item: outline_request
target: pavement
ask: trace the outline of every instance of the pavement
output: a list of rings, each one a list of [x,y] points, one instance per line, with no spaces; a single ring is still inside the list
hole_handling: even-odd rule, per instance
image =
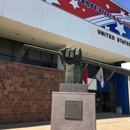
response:
[[[130,115],[122,115],[114,113],[97,113],[96,116],[96,130],[130,130]],[[50,130],[50,122],[39,122],[37,123],[22,124],[12,125],[6,125],[4,126],[0,125],[0,130]]]

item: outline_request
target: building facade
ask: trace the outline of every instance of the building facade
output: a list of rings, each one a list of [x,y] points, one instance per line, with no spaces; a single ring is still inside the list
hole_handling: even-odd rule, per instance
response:
[[[28,49],[20,61],[18,61],[16,57],[24,44],[32,45],[37,47],[46,48],[57,51],[67,47],[74,48],[82,48],[83,57],[86,58],[102,62],[106,64],[121,67],[121,64],[130,61],[130,19],[128,11],[113,1],[102,1],[102,5],[95,0],[87,1],[89,0],[65,0],[67,1],[59,0],[47,0],[43,1],[39,0],[12,0],[10,3],[6,0],[0,0],[0,120],[0,124],[20,123],[24,122],[45,121],[50,120],[51,110],[51,91],[58,91],[60,83],[64,83],[65,79],[63,68],[59,56],[53,54],[47,53],[33,49]],[[129,114],[129,105],[128,76],[117,73],[113,74],[112,79],[105,83],[104,87],[102,88],[99,81],[95,79],[89,87],[89,92],[96,92],[96,102],[97,112],[116,112],[116,107],[120,106],[122,110],[122,114]],[[96,74],[100,67],[89,64],[87,65],[88,72],[88,85]],[[112,73],[112,71],[103,67],[104,79],[106,81]],[[83,63],[84,67],[87,64]]]

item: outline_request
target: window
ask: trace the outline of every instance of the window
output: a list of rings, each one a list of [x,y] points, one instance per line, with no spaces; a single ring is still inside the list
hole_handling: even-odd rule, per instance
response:
[[[36,51],[36,50],[29,49],[29,59],[34,60],[40,61],[40,51]]]
[[[104,76],[104,80],[107,80],[111,74],[112,72],[112,70],[107,69],[103,68]]]
[[[12,57],[10,56],[0,55],[0,60],[8,61],[12,61]]]
[[[12,50],[13,46],[11,41],[3,39],[0,39],[0,52],[1,54],[10,55],[11,57],[12,53]]]
[[[48,53],[37,51],[38,50],[28,49],[27,51],[22,58],[21,61],[18,61],[16,58],[16,57],[18,53],[22,47],[24,43],[22,43],[15,41],[10,40],[2,38],[0,38],[0,60],[8,61],[13,62],[11,61],[16,62],[21,62],[21,63],[34,65],[47,67],[56,68],[57,68],[57,55],[53,55]]]
[[[43,52],[42,53],[42,61],[45,62],[51,62],[51,54],[50,54]]]
[[[92,65],[88,64],[88,77],[90,78],[94,78],[94,77],[98,71],[99,69],[99,67]]]

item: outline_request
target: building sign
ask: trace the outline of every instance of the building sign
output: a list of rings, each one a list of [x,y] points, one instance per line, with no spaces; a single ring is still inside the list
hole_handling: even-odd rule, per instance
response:
[[[99,35],[103,36],[112,40],[116,40],[117,42],[121,43],[130,47],[130,42],[127,41],[117,37],[116,39],[115,36],[105,32],[98,29],[97,32]]]
[[[113,32],[129,39],[130,39],[130,13],[124,8],[120,6],[116,3],[111,0],[100,0],[100,3],[99,0],[44,0],[44,1],[57,7],[67,11],[75,15],[80,17],[87,21],[88,21],[97,25]]]

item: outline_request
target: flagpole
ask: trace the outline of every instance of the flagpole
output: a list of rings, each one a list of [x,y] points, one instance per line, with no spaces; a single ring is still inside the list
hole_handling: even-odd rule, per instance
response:
[[[85,67],[89,66],[88,65],[87,63],[83,69],[84,71]]]
[[[97,72],[96,74],[91,81],[88,86],[89,87],[95,78],[99,71],[100,71],[101,67],[100,68]]]
[[[84,68],[83,67],[83,71],[82,74],[83,74],[84,73],[84,69],[89,65],[87,63]],[[81,80],[83,80],[83,85],[84,83],[84,79]],[[83,79],[83,75],[82,76]],[[87,78],[88,78],[88,77],[87,76]]]
[[[115,72],[114,70],[107,79],[104,84],[105,85],[108,80],[112,77]]]

